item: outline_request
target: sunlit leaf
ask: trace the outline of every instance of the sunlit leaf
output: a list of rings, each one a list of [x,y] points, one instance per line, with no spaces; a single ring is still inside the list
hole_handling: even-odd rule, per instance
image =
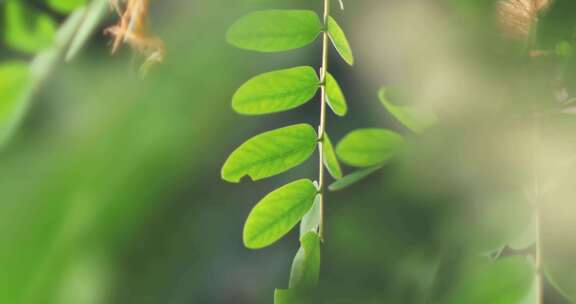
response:
[[[327,133],[324,134],[323,143],[324,163],[329,172],[334,179],[338,179],[342,178],[342,171],[335,152],[331,141]]]
[[[386,87],[379,90],[379,98],[381,102],[390,114],[392,115],[406,127],[416,133],[421,133],[438,122],[435,113],[421,107],[400,106],[396,105],[389,101],[387,94],[388,93]]]
[[[319,80],[314,68],[307,66],[302,66],[283,70],[266,73],[255,77],[243,84],[233,97],[232,105],[235,111],[242,114],[253,115],[272,113],[289,110],[297,107],[309,101],[316,93],[319,87]]]
[[[344,116],[347,112],[347,103],[344,95],[342,91],[340,86],[334,77],[329,73],[327,73],[326,78],[327,101],[334,113],[340,116]]]
[[[286,185],[272,192],[266,196],[254,207],[249,216],[244,227],[243,238],[245,246],[252,249],[256,249],[265,247],[277,241],[293,228],[311,208],[318,190],[310,180],[302,179]]]
[[[0,142],[3,141],[10,129],[12,124],[19,119],[22,114],[23,108],[24,97],[29,86],[30,72],[27,64],[22,62],[12,62],[8,63],[0,64]]]
[[[300,235],[302,236],[311,231],[317,232],[321,221],[321,212],[320,208],[321,208],[320,204],[322,199],[322,194],[319,194],[315,197],[313,205],[310,209],[304,216],[301,221],[300,226]]]
[[[363,167],[369,167],[384,163],[392,158],[402,146],[404,142],[403,137],[394,132],[383,129],[359,129],[352,132],[345,136],[338,145],[336,150],[339,158],[344,162],[352,166]]]
[[[239,19],[229,30],[227,34],[227,41],[231,44],[239,48],[264,52],[276,52],[289,50],[303,47],[313,42],[322,31],[322,25],[318,16],[315,12],[304,10],[267,10],[250,13]]]
[[[298,124],[266,132],[251,138],[234,151],[229,157],[223,166],[221,174],[223,179],[230,182],[239,182],[241,178],[247,175],[254,180],[258,180],[279,174],[288,170],[298,165],[308,159],[315,150],[317,141],[317,134],[312,126],[305,124]]]
[[[457,280],[452,280],[450,287],[438,301],[432,301],[432,303],[445,304],[485,304],[487,303],[498,304],[518,303],[529,296],[534,279],[534,267],[524,256],[518,256],[514,257],[508,257],[493,261],[484,260],[464,268]]]
[[[328,19],[328,33],[330,37],[333,44],[338,52],[346,62],[350,65],[354,65],[354,57],[350,45],[346,36],[344,32],[334,18],[330,17]]]
[[[292,304],[296,302],[297,297],[294,291],[292,290],[276,289],[274,293],[274,304]]]
[[[317,233],[310,231],[301,237],[301,245],[294,259],[291,271],[289,287],[292,289],[308,289],[314,287],[318,282],[320,267],[320,238]]]
[[[329,187],[329,191],[338,191],[346,188],[357,183],[375,172],[383,167],[380,166],[373,167],[357,171],[348,175],[347,175],[331,184]]]
[[[50,16],[28,6],[23,1],[15,0],[9,0],[4,5],[5,16],[4,25],[5,23],[4,35],[5,41],[8,46],[22,52],[34,53],[51,46],[54,40],[56,29],[56,23]]]
[[[87,0],[47,0],[48,5],[55,10],[62,13],[69,13],[78,8],[86,4]]]

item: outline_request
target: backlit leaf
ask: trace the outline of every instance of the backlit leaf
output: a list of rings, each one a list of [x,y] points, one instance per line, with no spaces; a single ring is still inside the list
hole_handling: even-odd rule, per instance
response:
[[[338,52],[346,62],[350,65],[354,65],[354,57],[350,45],[346,36],[344,32],[335,19],[330,16],[328,19],[328,33],[330,37],[333,44]]]
[[[401,135],[391,131],[383,129],[360,129],[351,132],[339,143],[336,150],[339,157],[342,161],[352,166],[363,167],[369,167],[384,163],[393,157],[403,145],[404,141]]]
[[[254,180],[258,180],[279,174],[288,170],[300,164],[309,158],[315,150],[317,143],[317,135],[313,127],[307,124],[298,124],[263,133],[252,138],[245,142],[231,154],[223,166],[221,174],[223,179],[230,182],[239,182],[241,178],[247,175]]]
[[[320,238],[317,233],[310,231],[300,238],[301,245],[294,259],[291,271],[289,287],[292,289],[308,289],[314,287],[318,282],[320,267]]]
[[[249,216],[244,227],[243,238],[245,246],[252,249],[256,249],[265,247],[277,241],[293,228],[311,208],[318,190],[310,180],[302,179],[286,185],[274,191],[267,195],[254,207]]]
[[[335,78],[329,73],[327,73],[326,78],[327,101],[334,113],[340,116],[344,116],[347,112],[347,105],[345,97],[342,92],[341,88]]]
[[[311,231],[317,232],[321,221],[321,212],[320,208],[321,208],[320,204],[322,199],[322,194],[319,194],[315,197],[313,205],[310,209],[304,216],[301,221],[300,226],[300,237]]]
[[[304,66],[266,73],[255,77],[243,84],[233,97],[232,105],[235,111],[242,114],[251,115],[265,114],[279,112],[289,110],[297,107],[309,101],[316,93],[319,87],[319,80],[315,71],[312,67]]]
[[[342,178],[342,171],[335,152],[331,140],[326,132],[323,139],[323,146],[322,144],[324,155],[324,163],[329,172],[334,179],[338,179]]]
[[[338,191],[346,188],[357,183],[375,172],[381,168],[381,166],[373,167],[357,171],[348,175],[347,175],[331,184],[329,187],[329,191]]]
[[[392,115],[406,127],[416,133],[421,133],[438,122],[437,116],[431,111],[421,107],[398,106],[389,101],[387,94],[388,93],[386,88],[382,88],[379,92],[379,98],[381,102],[390,114]]]
[[[289,50],[303,47],[313,42],[322,31],[322,25],[318,16],[315,12],[306,10],[267,10],[265,11],[259,11],[247,14],[232,25],[227,34],[227,41],[231,44],[239,48],[250,50],[265,52],[276,52]]]

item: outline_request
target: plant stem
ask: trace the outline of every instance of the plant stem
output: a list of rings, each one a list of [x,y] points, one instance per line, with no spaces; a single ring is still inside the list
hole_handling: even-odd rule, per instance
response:
[[[534,259],[536,275],[535,274],[536,286],[536,303],[539,304],[544,303],[544,290],[543,285],[544,285],[542,273],[543,252],[541,226],[540,195],[540,184],[538,171],[538,158],[540,143],[540,123],[540,114],[537,112],[534,113],[534,131],[533,164],[533,206],[535,214],[535,248]]]
[[[318,186],[320,197],[320,216],[319,235],[321,239],[323,239],[324,233],[324,197],[323,199],[325,185],[324,178],[324,159],[325,157],[323,149],[323,145],[326,123],[326,78],[328,70],[328,53],[329,39],[327,30],[330,7],[330,0],[324,0],[323,24],[324,28],[322,36],[322,59],[320,71],[321,94],[320,99],[321,108],[320,111],[320,120],[318,132],[319,140],[318,139],[319,157],[319,163]]]

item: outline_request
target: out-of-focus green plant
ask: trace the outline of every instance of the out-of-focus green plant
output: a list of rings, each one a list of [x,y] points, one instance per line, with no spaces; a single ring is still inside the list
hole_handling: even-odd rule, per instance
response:
[[[341,169],[331,142],[326,132],[326,103],[336,115],[343,116],[347,113],[346,100],[339,84],[328,71],[328,51],[330,39],[343,60],[353,66],[354,58],[349,43],[342,29],[330,14],[331,0],[324,0],[322,19],[314,11],[302,10],[270,10],[253,12],[239,19],[227,32],[227,41],[239,48],[261,52],[277,52],[300,48],[308,45],[322,35],[321,67],[318,75],[313,67],[305,66],[266,73],[255,77],[243,84],[233,97],[232,106],[236,112],[246,115],[259,115],[286,111],[307,103],[320,89],[320,121],[317,133],[309,124],[297,124],[261,134],[249,139],[232,153],[222,168],[222,178],[230,182],[239,182],[245,175],[256,181],[282,173],[300,164],[309,158],[318,146],[319,154],[319,167],[318,180],[302,179],[281,187],[264,197],[252,210],[244,227],[243,239],[246,247],[256,249],[268,246],[281,238],[300,222],[300,247],[293,261],[288,290],[277,289],[274,297],[276,303],[292,303],[316,285],[319,276],[320,262],[320,246],[323,236],[325,169],[336,179],[342,178]]]

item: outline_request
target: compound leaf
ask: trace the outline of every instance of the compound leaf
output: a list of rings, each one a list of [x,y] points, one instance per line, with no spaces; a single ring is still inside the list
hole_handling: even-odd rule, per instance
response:
[[[234,23],[227,33],[227,41],[238,48],[263,52],[276,52],[289,50],[303,47],[313,42],[322,31],[322,25],[318,16],[315,12],[306,10],[266,10],[249,13]]]
[[[338,145],[336,150],[339,158],[344,162],[352,166],[361,167],[370,167],[376,165],[383,164],[394,156],[404,143],[402,136],[394,132],[384,129],[359,129],[352,132],[345,136],[343,140]]]
[[[277,241],[292,229],[312,207],[315,198],[318,191],[313,182],[307,179],[302,179],[286,185],[274,191],[267,195],[254,207],[249,216],[244,227],[243,238],[245,246],[252,249],[257,249],[265,247]]]
[[[223,166],[221,174],[223,179],[230,182],[239,182],[241,178],[248,175],[255,181],[282,173],[300,164],[309,158],[315,150],[317,142],[317,135],[313,127],[307,124],[298,124],[271,131],[265,132],[250,139],[237,148],[229,157]]]
[[[319,80],[314,68],[307,66],[304,66],[271,72],[254,77],[241,86],[234,96],[232,101],[232,105],[235,111],[241,114],[254,115],[273,113],[289,110],[297,107],[309,101],[316,93],[319,87]]]

